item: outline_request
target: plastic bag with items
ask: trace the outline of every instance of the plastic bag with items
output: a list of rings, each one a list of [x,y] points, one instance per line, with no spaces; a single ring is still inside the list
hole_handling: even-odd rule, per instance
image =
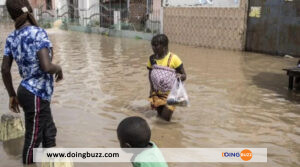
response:
[[[179,79],[177,80],[176,78],[176,81],[174,83],[170,93],[168,96],[167,100],[167,104],[170,105],[182,106],[184,107],[189,105],[189,101],[187,93],[181,80]]]

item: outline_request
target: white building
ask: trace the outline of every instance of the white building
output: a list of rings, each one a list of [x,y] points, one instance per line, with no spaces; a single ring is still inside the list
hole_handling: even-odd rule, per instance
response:
[[[159,31],[162,14],[161,9],[162,11],[162,0],[146,0],[142,1],[136,0],[127,0],[113,1],[107,0],[102,3],[103,6],[100,10],[100,0],[55,0],[55,11],[59,19],[60,18],[70,18],[70,20],[74,19],[76,23],[85,26],[89,25],[93,25],[93,26],[102,24],[102,27],[108,27],[113,25],[114,23],[118,30],[121,28],[121,24],[126,26],[126,24],[131,25],[132,21],[128,18],[133,14],[140,14],[136,17],[142,17],[146,14],[148,18],[145,24],[146,27],[145,30],[148,29],[152,31]],[[113,15],[112,17],[109,11],[112,11]],[[102,18],[99,17],[102,12]],[[144,9],[146,5],[147,9]]]
[[[81,23],[82,25],[86,25],[91,21],[98,21],[99,23],[100,18],[99,14],[98,16],[100,10],[99,7],[99,0],[78,0],[79,15],[80,17]],[[88,18],[90,19],[87,19]]]
[[[67,13],[69,9],[68,10],[68,5],[67,0],[56,0],[55,3],[56,4],[55,9],[58,16],[60,16],[64,14],[66,14],[66,17],[68,17],[68,14]]]
[[[67,0],[57,0],[55,1],[56,7],[56,9],[59,9],[66,5],[67,5]]]

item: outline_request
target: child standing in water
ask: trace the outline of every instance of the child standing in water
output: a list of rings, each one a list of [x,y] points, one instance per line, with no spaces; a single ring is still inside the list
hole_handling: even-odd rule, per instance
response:
[[[25,138],[23,152],[23,164],[29,164],[33,163],[33,148],[38,148],[41,142],[44,148],[48,148],[56,146],[56,128],[52,116],[50,106],[51,97],[53,92],[53,74],[55,74],[56,80],[57,82],[63,79],[63,75],[61,67],[52,63],[52,45],[45,30],[39,27],[32,14],[32,9],[28,1],[29,0],[6,0],[6,6],[8,11],[15,24],[15,30],[7,37],[1,69],[3,81],[8,92],[9,96],[9,109],[16,113],[19,113],[19,104],[23,108],[25,115]],[[16,93],[12,83],[11,68],[13,60],[15,60],[18,66],[19,72],[22,80]]]
[[[155,143],[150,141],[151,137],[151,131],[147,123],[143,118],[134,116],[135,117],[129,117],[122,120],[118,126],[117,130],[117,134],[120,144],[121,148],[138,148],[143,151],[142,152],[136,153],[135,152],[133,158],[132,156],[132,161],[133,167],[168,167],[168,165],[165,161],[164,157],[160,150],[159,150],[155,144]]]
[[[157,110],[159,116],[165,120],[170,121],[173,113],[176,107],[167,104],[167,98],[175,80],[179,78],[182,82],[186,80],[186,74],[181,60],[176,54],[169,52],[168,46],[169,42],[168,37],[164,34],[160,34],[155,36],[154,36],[151,42],[152,47],[154,54],[149,57],[147,67],[149,71],[150,93],[150,98],[149,98],[152,108]]]

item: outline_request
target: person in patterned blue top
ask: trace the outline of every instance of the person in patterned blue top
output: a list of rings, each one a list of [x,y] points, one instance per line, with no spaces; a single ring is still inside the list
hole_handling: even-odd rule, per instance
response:
[[[53,75],[54,73],[57,81],[63,80],[62,68],[58,65],[53,64],[52,61],[53,56],[52,45],[45,30],[39,27],[32,14],[32,8],[27,0],[6,0],[6,6],[8,11],[15,24],[15,30],[7,37],[6,41],[1,69],[3,81],[10,98],[9,103],[9,108],[14,112],[19,113],[19,104],[23,108],[25,115],[25,138],[23,152],[23,164],[29,164],[33,163],[33,148],[39,147],[41,142],[44,148],[47,148],[56,146],[56,129],[51,112],[50,106],[51,98],[53,91]],[[22,79],[16,94],[13,86],[11,72],[10,73],[13,60],[17,63],[20,75]]]

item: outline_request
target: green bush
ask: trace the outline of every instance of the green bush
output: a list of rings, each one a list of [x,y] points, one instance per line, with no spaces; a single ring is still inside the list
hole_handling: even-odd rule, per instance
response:
[[[136,36],[135,35],[135,39],[139,40],[143,38],[142,37]]]
[[[39,23],[40,27],[41,27],[45,29],[48,29],[53,27],[51,23],[49,22],[41,22]]]

